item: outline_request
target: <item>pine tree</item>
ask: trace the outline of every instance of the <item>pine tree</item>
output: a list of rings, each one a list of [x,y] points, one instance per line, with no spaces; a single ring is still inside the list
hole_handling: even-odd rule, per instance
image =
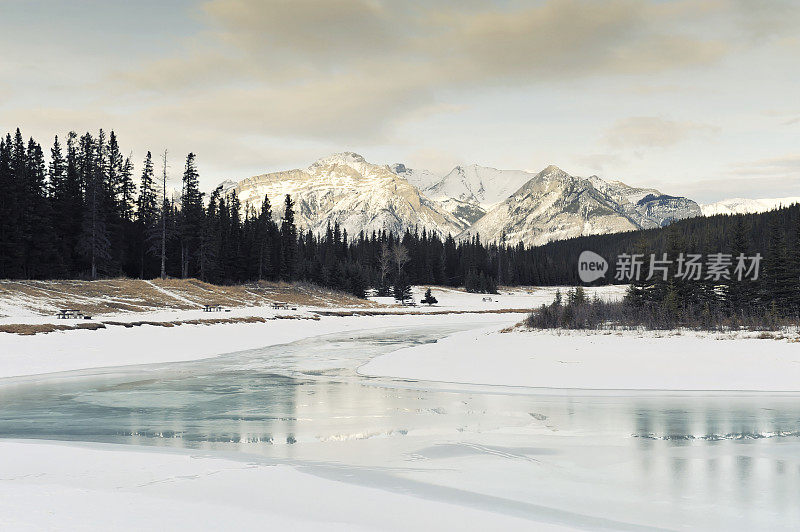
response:
[[[144,278],[150,275],[150,259],[154,256],[153,245],[157,235],[158,211],[158,203],[154,183],[154,172],[151,152],[148,151],[144,160],[137,202],[136,215],[137,253],[139,257],[139,278]]]
[[[124,163],[115,132],[113,130],[110,132],[107,150],[106,169],[109,193],[113,201],[113,208],[115,213],[121,218],[123,209],[123,169]]]
[[[62,193],[54,213],[56,233],[61,259],[70,275],[77,275],[80,270],[80,263],[78,249],[78,242],[82,227],[83,213],[83,190],[82,186],[79,141],[76,132],[70,132],[67,137],[67,146],[66,167]]]
[[[728,309],[734,312],[741,311],[749,307],[755,295],[751,279],[744,277],[740,280],[733,274],[726,290]],[[748,231],[744,221],[744,217],[740,215],[736,217],[732,242],[731,252],[733,263],[736,264],[739,256],[749,257],[749,248],[747,238]]]
[[[199,189],[199,177],[196,167],[194,153],[189,153],[187,157],[183,177],[183,191],[181,199],[180,226],[181,260],[181,276],[185,278],[199,270],[199,263],[196,268],[190,268],[190,264],[197,264],[199,260],[199,249],[204,215],[202,195]]]
[[[18,228],[15,207],[15,202],[12,159],[12,144],[10,135],[6,135],[5,139],[0,138],[0,188],[3,192],[0,196],[0,278],[12,278],[16,272],[14,260],[15,248],[15,232]]]
[[[789,263],[789,257],[785,234],[777,223],[773,222],[770,227],[768,248],[764,268],[764,283],[762,297],[764,301],[773,302],[778,309],[783,310],[790,308],[793,297],[792,290],[795,284],[792,275],[792,269]]]
[[[80,249],[89,262],[91,279],[97,279],[100,272],[107,269],[111,256],[111,245],[107,223],[108,211],[107,190],[105,186],[106,180],[106,150],[104,133],[101,129],[96,143],[88,143],[83,146],[86,151],[83,155],[84,166],[85,205],[82,230],[79,245]]]
[[[258,280],[262,281],[270,274],[272,269],[270,247],[273,245],[275,232],[275,224],[272,218],[272,211],[270,202],[268,196],[265,195],[257,220],[258,269]]]
[[[45,169],[44,155],[40,146],[31,138],[28,144],[26,158],[25,185],[24,202],[26,206],[23,212],[23,232],[25,261],[24,266],[26,278],[44,279],[54,276],[56,272],[57,262],[56,244],[52,222],[53,217],[50,200],[48,196],[47,173]]]
[[[424,297],[421,301],[421,303],[429,305],[429,306],[438,303],[438,300],[432,295],[431,288],[427,288],[425,292]]]
[[[789,258],[790,262],[789,267],[789,273],[792,284],[791,297],[791,305],[796,313],[800,313],[800,215],[795,217],[794,224],[793,244],[791,248]]]
[[[133,179],[133,164],[129,156],[125,160],[120,175],[119,190],[120,212],[123,220],[127,222],[132,222],[134,218],[136,203],[136,186]]]
[[[281,226],[281,276],[284,281],[293,281],[296,268],[297,248],[297,236],[294,218],[294,203],[287,193],[284,203],[284,214]]]
[[[219,270],[218,255],[220,247],[220,223],[219,210],[222,199],[222,187],[218,186],[212,193],[210,197],[206,214],[204,218],[203,231],[201,239],[199,272],[201,280],[208,282],[219,280]]]
[[[29,199],[26,174],[28,168],[25,144],[19,128],[17,128],[12,142],[11,136],[6,136],[6,143],[10,149],[8,175],[3,192],[7,197],[7,222],[4,246],[5,250],[6,276],[18,278],[24,276],[26,224],[25,219],[26,204]]]
[[[408,300],[412,299],[412,289],[407,276],[404,272],[400,272],[396,277],[393,289],[393,293],[394,299],[404,304]]]

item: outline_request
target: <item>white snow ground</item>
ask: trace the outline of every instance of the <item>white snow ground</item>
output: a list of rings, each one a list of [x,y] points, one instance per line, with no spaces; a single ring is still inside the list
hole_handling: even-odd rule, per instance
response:
[[[430,501],[404,494],[325,479],[298,471],[292,467],[247,460],[246,455],[234,460],[209,452],[167,452],[121,445],[67,445],[55,443],[0,441],[0,528],[4,530],[300,530],[346,531],[357,530],[531,530],[531,521],[462,506]],[[538,523],[536,530],[561,530],[565,527]]]
[[[505,289],[490,302],[483,300],[486,295],[443,288],[432,288],[440,303],[431,307],[424,306],[365,310],[383,310],[400,313],[396,316],[356,316],[352,317],[324,316],[318,320],[302,319],[281,319],[258,323],[236,323],[209,325],[186,325],[167,327],[145,325],[129,328],[114,326],[97,330],[71,330],[24,336],[0,332],[0,378],[103,367],[196,360],[232,352],[286,343],[308,337],[342,331],[427,323],[446,323],[463,319],[458,315],[402,316],[406,313],[470,310],[531,309],[552,301],[556,288]],[[122,322],[142,321],[176,321],[209,318],[245,318],[251,316],[271,318],[277,315],[311,317],[313,308],[301,308],[297,311],[276,311],[266,307],[232,308],[231,312],[207,314],[199,310],[168,310],[144,313],[121,313],[96,316],[94,321],[112,320]],[[51,316],[30,316],[29,311],[17,313],[11,308],[11,316],[0,319],[0,323],[73,323]],[[621,287],[605,287],[597,290],[605,297],[616,297],[624,292]],[[522,319],[523,314],[508,314],[506,322],[510,325]],[[421,299],[424,287],[415,287],[413,291],[416,302]],[[392,298],[375,298],[392,304]],[[355,309],[339,309],[349,313]],[[338,310],[325,308],[326,312]]]
[[[239,323],[208,325],[183,325],[175,327],[143,326],[128,328],[116,326],[98,330],[74,330],[24,336],[5,333],[0,334],[0,378],[94,368],[197,360],[222,354],[291,342],[307,337],[343,331],[391,325],[390,320],[401,320],[405,323],[445,322],[454,316],[438,316],[368,317],[323,317],[318,320],[276,320],[263,323]],[[178,315],[194,312],[193,318],[197,318],[201,311],[181,311]]]
[[[377,357],[360,368],[358,372],[364,375],[459,383],[545,388],[611,390],[759,391],[800,391],[800,349],[796,342],[740,336],[730,337],[691,332],[660,337],[653,333],[612,333],[552,331],[519,331],[500,333],[494,328],[457,333],[435,343],[403,349]]]

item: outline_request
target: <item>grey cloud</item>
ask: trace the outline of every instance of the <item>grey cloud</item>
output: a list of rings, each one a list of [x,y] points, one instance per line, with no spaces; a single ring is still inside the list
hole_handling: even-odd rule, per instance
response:
[[[506,78],[522,78],[531,81],[584,77],[588,75],[656,72],[687,65],[706,63],[718,59],[727,49],[723,43],[701,36],[684,35],[677,27],[665,34],[660,26],[666,21],[653,20],[657,12],[644,3],[625,0],[597,2],[565,0],[517,10],[449,11],[433,14],[438,27],[429,41],[420,41],[421,48],[433,50],[437,58],[454,77],[480,81],[493,77]]]
[[[368,0],[277,0],[262,1],[250,0],[212,0],[203,5],[203,10],[218,30],[218,35],[224,40],[257,54],[285,56],[286,60],[301,59],[315,63],[356,60],[364,56],[385,53],[398,45],[403,38],[403,32],[397,30],[401,12],[394,4]]]
[[[406,84],[399,80],[362,75],[343,75],[319,79],[290,87],[222,88],[217,90],[204,92],[155,106],[149,112],[152,116],[187,125],[195,124],[237,134],[266,134],[276,132],[284,136],[348,139],[366,139],[376,140],[384,134],[387,125],[420,107],[421,103],[430,99],[424,88]]]
[[[604,140],[610,147],[622,149],[629,148],[665,148],[678,144],[694,134],[709,134],[718,130],[712,126],[690,122],[681,122],[655,117],[640,116],[627,118],[617,122],[605,133]]]
[[[733,173],[740,175],[759,176],[773,176],[777,175],[782,176],[791,177],[800,183],[800,155],[789,155],[789,156],[770,158],[747,162],[737,164],[733,166]]]
[[[371,139],[408,114],[443,103],[443,92],[453,90],[468,91],[487,86],[506,85],[528,86],[536,83],[598,75],[640,74],[711,62],[725,54],[726,45],[701,35],[685,35],[677,23],[684,14],[664,13],[652,5],[632,0],[551,0],[535,6],[523,3],[489,7],[479,2],[391,2],[376,0],[268,0],[213,0],[202,5],[211,29],[201,36],[195,36],[184,53],[155,60],[132,72],[114,74],[114,85],[156,94],[158,107],[180,120],[206,122],[210,119],[263,133]]]

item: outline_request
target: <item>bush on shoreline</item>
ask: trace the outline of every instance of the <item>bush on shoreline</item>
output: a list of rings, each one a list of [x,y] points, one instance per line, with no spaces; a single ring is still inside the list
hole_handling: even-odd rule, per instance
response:
[[[635,329],[658,330],[670,330],[682,328],[713,332],[742,330],[761,331],[774,331],[783,328],[800,326],[800,318],[796,315],[789,315],[779,312],[776,307],[764,311],[756,307],[752,309],[727,310],[721,305],[681,303],[670,299],[658,302],[647,302],[635,304],[628,298],[622,301],[610,302],[587,298],[582,287],[567,292],[566,302],[559,291],[552,305],[544,305],[529,315],[524,322],[527,327],[535,329],[609,330],[630,330]]]

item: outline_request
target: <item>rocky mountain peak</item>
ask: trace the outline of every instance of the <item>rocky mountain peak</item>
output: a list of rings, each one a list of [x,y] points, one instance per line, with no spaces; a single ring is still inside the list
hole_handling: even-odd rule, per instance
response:
[[[558,167],[554,165],[549,165],[539,173],[538,177],[545,179],[556,179],[560,180],[569,179],[573,179],[573,177]]]
[[[312,166],[326,166],[340,164],[344,165],[365,164],[366,162],[363,156],[353,152],[340,152],[320,159],[313,163]]]

